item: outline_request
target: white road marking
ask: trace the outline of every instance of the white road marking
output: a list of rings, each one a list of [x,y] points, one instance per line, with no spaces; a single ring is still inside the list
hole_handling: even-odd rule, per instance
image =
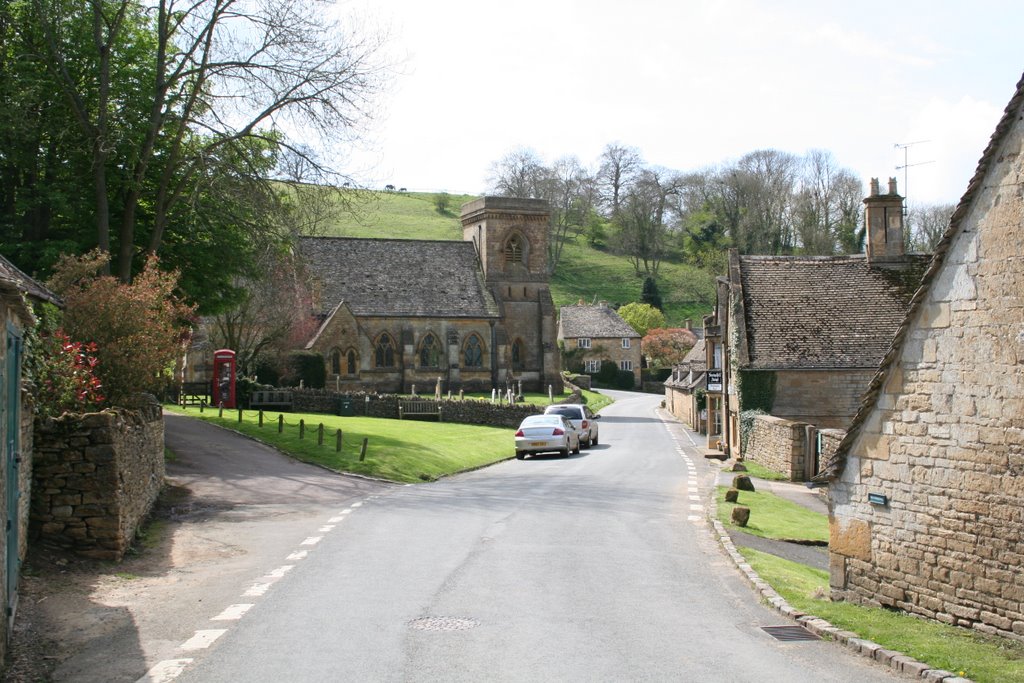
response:
[[[210,619],[216,621],[232,621],[240,619],[246,612],[254,606],[253,604],[249,603],[243,604],[234,604],[229,606],[219,614]]]
[[[287,560],[293,561],[305,559],[308,555],[308,551],[304,550],[300,550],[291,553],[286,559]]]
[[[226,629],[211,629],[209,630],[200,630],[196,631],[194,636],[180,646],[181,650],[191,650],[206,649],[222,635],[226,633]]]
[[[166,683],[174,679],[181,674],[185,667],[194,660],[190,658],[167,660],[159,662],[155,665],[144,675],[137,680],[136,683]]]
[[[689,515],[687,519],[692,522],[693,521],[697,521],[702,520],[700,516],[693,515]]]
[[[690,506],[690,510],[693,511],[703,511],[703,508],[704,509],[702,505],[697,505],[691,504]]]
[[[347,509],[340,511],[339,515],[346,515],[351,514],[352,510],[350,509]]]
[[[689,498],[689,500],[694,501],[700,501],[700,499],[699,495],[690,495]]]
[[[342,516],[336,516],[331,518],[326,522],[329,524],[336,524],[341,523],[346,518]]]
[[[329,524],[327,525],[321,526],[318,530],[318,532],[324,533],[332,531],[335,527],[335,525]]]
[[[284,576],[287,572],[294,568],[294,565],[284,565],[274,570],[267,574],[267,576],[276,578],[280,578]]]
[[[308,537],[302,541],[300,545],[315,545],[322,540],[322,536],[318,536],[316,537]]]
[[[272,580],[271,582],[261,583],[256,583],[249,587],[243,594],[244,597],[258,597],[264,595],[274,583]]]
[[[351,508],[357,508],[362,506],[363,504],[363,502],[356,502],[351,505]]]

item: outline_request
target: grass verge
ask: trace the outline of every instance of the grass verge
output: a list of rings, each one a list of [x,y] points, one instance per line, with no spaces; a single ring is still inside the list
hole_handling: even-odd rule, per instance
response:
[[[741,462],[746,468],[746,472],[749,476],[772,481],[788,481],[789,477],[784,474],[773,471],[758,463],[747,460]]]
[[[899,651],[934,667],[947,670],[981,683],[1024,682],[1024,644],[906,615],[884,609],[829,601],[828,596],[828,576],[826,572],[747,548],[738,549],[758,574],[795,608],[824,619],[839,628],[851,631],[888,649]]]
[[[264,412],[264,426],[258,426],[258,411],[244,411],[242,421],[238,422],[238,411],[225,411],[223,419],[218,417],[218,410],[165,406],[165,410],[204,420],[255,438],[284,452],[301,461],[314,463],[336,471],[353,473],[401,482],[430,481],[449,474],[490,464],[512,456],[514,452],[512,430],[504,428],[421,421],[292,413]],[[369,440],[365,460],[359,460],[363,438]],[[324,425],[324,444],[318,445],[319,424]],[[342,430],[342,451],[336,451],[337,432]],[[285,418],[283,432],[278,432],[278,416]],[[305,423],[304,437],[300,439],[300,419]]]
[[[785,499],[766,492],[739,491],[738,503],[725,503],[725,493],[728,488],[719,486],[716,491],[718,518],[725,526],[758,536],[773,539],[827,542],[829,533],[827,515],[815,512]],[[731,522],[732,511],[738,504],[751,509],[750,520],[746,527],[739,527]]]

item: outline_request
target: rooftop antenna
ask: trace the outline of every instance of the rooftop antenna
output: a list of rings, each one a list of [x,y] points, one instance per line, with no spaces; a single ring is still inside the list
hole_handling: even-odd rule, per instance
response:
[[[896,165],[895,170],[904,170],[904,193],[903,212],[905,217],[908,209],[908,168],[912,166],[926,165],[934,162],[934,160],[913,163],[909,163],[909,147],[930,142],[930,140],[921,140],[905,143],[894,143],[894,149],[903,149],[904,161],[903,165]]]

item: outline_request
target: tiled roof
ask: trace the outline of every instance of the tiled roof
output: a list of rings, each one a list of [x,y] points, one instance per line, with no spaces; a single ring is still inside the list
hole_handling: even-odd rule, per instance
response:
[[[976,196],[981,190],[994,159],[1002,143],[1014,125],[1020,125],[1021,110],[1024,105],[1024,76],[1022,76],[980,159],[974,175],[951,217],[949,226],[935,248],[934,256],[923,277],[921,286],[915,294],[887,352],[862,399],[860,406],[845,436],[830,459],[821,465],[820,472],[814,479],[820,481],[826,481],[840,476],[844,469],[848,453],[864,424],[870,417],[875,408],[884,383],[902,351],[911,328],[911,323],[943,265],[953,240],[961,230]]]
[[[563,338],[640,338],[639,334],[627,323],[621,318],[615,310],[605,305],[573,305],[560,308],[560,326]]]
[[[908,267],[904,270],[868,266],[864,255],[833,257],[739,256],[747,346],[750,362],[742,366],[754,369],[825,369],[878,367],[903,317],[929,258],[922,256],[907,256]]]
[[[315,237],[300,238],[300,250],[320,284],[322,313],[330,312],[343,300],[356,316],[477,318],[498,317],[498,310],[493,298],[486,288],[479,270],[474,246],[471,242]]]
[[[31,297],[42,301],[46,301],[62,307],[63,303],[59,297],[47,288],[26,274],[4,257],[0,255],[0,278],[11,281]]]

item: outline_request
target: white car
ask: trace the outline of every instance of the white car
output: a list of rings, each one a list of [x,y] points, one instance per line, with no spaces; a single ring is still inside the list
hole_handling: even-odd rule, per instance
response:
[[[569,457],[570,452],[579,454],[580,450],[580,442],[576,431],[566,418],[560,415],[543,414],[529,416],[524,419],[515,434],[515,453],[517,459],[523,459],[526,455],[547,452],[556,452],[565,457]]]
[[[545,410],[545,414],[557,414],[566,417],[577,431],[582,447],[586,448],[599,443],[599,428],[597,422],[600,416],[592,412],[586,405],[578,404],[557,404],[548,406]]]

